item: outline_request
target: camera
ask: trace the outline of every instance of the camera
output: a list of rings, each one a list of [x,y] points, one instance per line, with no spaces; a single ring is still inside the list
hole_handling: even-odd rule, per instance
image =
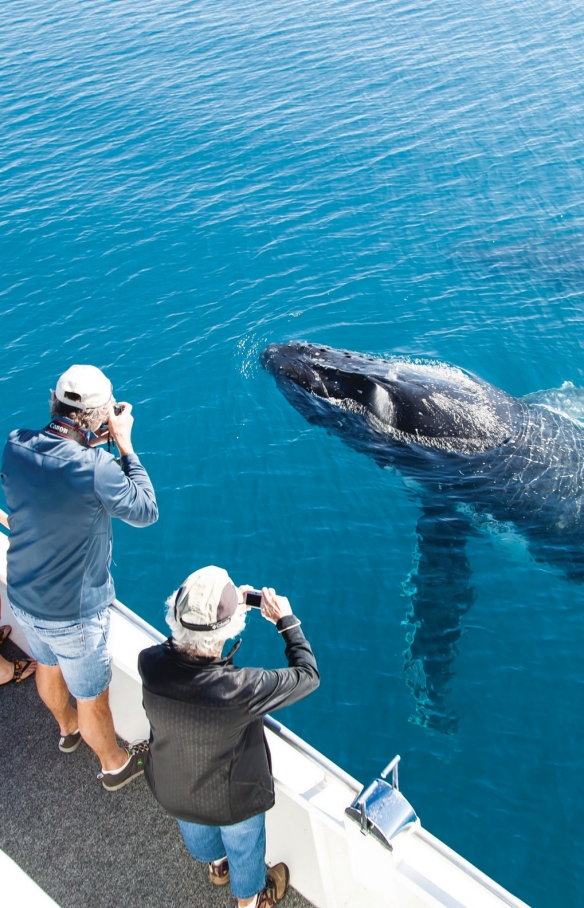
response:
[[[249,590],[244,593],[244,598],[245,604],[251,607],[261,609],[262,601],[262,595],[261,591],[257,590]]]
[[[119,404],[115,403],[113,406],[113,411],[116,416],[120,415],[123,411],[123,407]],[[101,424],[100,429],[104,431],[109,428],[107,421],[106,423]]]

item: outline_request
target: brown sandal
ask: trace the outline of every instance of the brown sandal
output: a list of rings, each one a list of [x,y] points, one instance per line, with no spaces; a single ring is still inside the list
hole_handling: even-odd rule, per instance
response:
[[[209,879],[211,883],[221,886],[229,883],[229,867],[227,858],[225,858],[219,863],[209,863]]]
[[[14,672],[11,681],[15,683],[19,683],[32,675],[36,670],[36,663],[31,659],[26,660],[10,660],[14,665]],[[27,673],[27,671],[32,664],[34,666],[32,670]]]

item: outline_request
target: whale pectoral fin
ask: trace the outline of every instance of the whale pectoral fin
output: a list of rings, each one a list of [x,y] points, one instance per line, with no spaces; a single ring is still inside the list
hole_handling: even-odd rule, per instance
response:
[[[471,571],[466,552],[466,539],[476,532],[469,518],[448,503],[425,500],[416,530],[418,539],[414,567],[403,587],[411,599],[411,608],[406,619],[408,648],[404,654],[404,674],[416,701],[416,711],[409,721],[448,734],[456,733],[458,718],[446,703],[461,631],[461,619],[473,603],[475,594],[470,582]]]

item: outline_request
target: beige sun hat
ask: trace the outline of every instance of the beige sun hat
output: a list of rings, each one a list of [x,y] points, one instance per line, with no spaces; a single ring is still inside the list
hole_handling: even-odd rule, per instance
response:
[[[206,566],[189,575],[176,593],[174,611],[175,619],[185,628],[198,631],[215,630],[226,625],[235,613],[239,603],[238,592],[226,570],[215,566]]]

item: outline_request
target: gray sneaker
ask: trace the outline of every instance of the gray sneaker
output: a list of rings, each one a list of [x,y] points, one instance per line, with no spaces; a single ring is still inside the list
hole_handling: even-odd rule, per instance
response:
[[[104,788],[108,791],[115,791],[120,789],[144,772],[145,759],[149,749],[149,745],[148,741],[143,741],[127,748],[129,756],[129,760],[122,770],[116,773],[107,772],[101,771],[97,776],[98,780],[101,780]]]
[[[59,742],[59,750],[64,753],[72,753],[78,748],[82,739],[79,729],[76,732],[66,735],[60,737]]]

